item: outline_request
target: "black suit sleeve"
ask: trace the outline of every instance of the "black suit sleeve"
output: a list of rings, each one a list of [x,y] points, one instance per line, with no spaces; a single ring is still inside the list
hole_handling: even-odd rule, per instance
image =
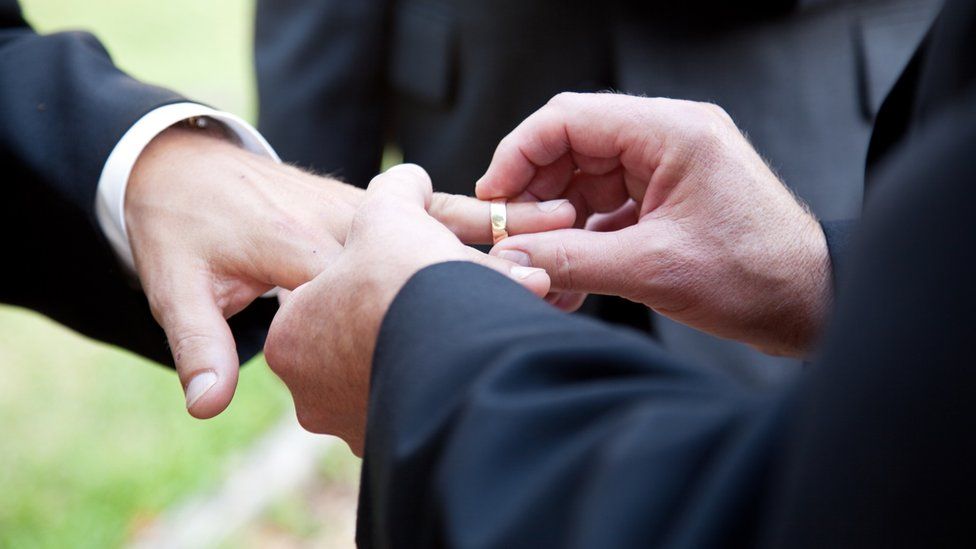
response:
[[[973,392],[976,382],[972,344],[976,326],[976,245],[976,184],[976,89],[963,107],[949,112],[899,152],[880,177],[868,205],[821,358],[799,380],[766,391],[740,386],[721,372],[675,360],[641,337],[555,312],[501,276],[470,264],[444,264],[421,271],[402,289],[384,321],[375,355],[361,496],[359,541],[366,547],[846,547],[968,546],[976,491]]]
[[[648,546],[677,541],[689,547],[713,547],[722,539],[749,539],[780,421],[781,396],[745,387],[720,371],[680,363],[642,336],[557,312],[500,275],[470,264],[450,262],[421,271],[401,292],[385,320],[376,353],[361,503],[360,543],[369,547],[599,547]]]
[[[786,444],[782,481],[777,483],[768,529],[778,533],[771,539],[776,547],[960,547],[972,545],[972,509],[976,507],[976,477],[972,473],[976,455],[976,411],[972,405],[976,376],[973,341],[976,330],[976,216],[972,215],[976,197],[976,87],[971,87],[969,94],[893,152],[886,164],[878,165],[874,187],[866,202],[865,216],[853,240],[835,314],[822,355],[798,396],[797,417]]]
[[[17,1],[0,0],[0,11],[6,26],[0,29],[0,133],[3,154],[11,161],[15,161],[36,180],[48,185],[66,201],[89,211],[94,201],[96,184],[106,158],[124,133],[143,115],[157,107],[183,99],[173,92],[138,82],[117,69],[103,47],[93,35],[82,32],[68,32],[39,36],[20,19]]]
[[[0,202],[0,237],[4,258],[0,278],[0,301],[32,308],[92,337],[123,346],[158,361],[171,362],[164,335],[152,317],[142,292],[134,288],[98,229],[94,214],[96,186],[107,156],[128,128],[146,113],[162,105],[183,100],[178,94],[136,81],[116,68],[100,43],[89,33],[78,32],[38,35],[24,22],[16,0],[0,0],[0,189],[5,197]],[[262,334],[251,317],[268,314],[250,310],[234,321],[244,357],[260,349]]]
[[[857,224],[857,220],[840,220],[842,221],[821,222],[821,227],[824,233],[829,256],[831,264],[831,272],[835,288],[843,273],[851,238],[855,231]]]

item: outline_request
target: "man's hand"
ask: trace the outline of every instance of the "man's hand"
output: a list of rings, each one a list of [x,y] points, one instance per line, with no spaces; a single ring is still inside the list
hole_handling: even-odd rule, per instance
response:
[[[253,300],[276,286],[292,289],[316,277],[342,249],[351,220],[365,193],[361,189],[294,169],[248,153],[225,140],[189,129],[171,128],[156,138],[140,157],[130,179],[126,195],[125,215],[138,275],[155,317],[167,333],[190,413],[199,419],[215,416],[228,406],[236,387],[239,364],[233,337],[225,319],[244,309]],[[474,244],[491,242],[488,205],[471,198],[436,194],[430,211],[465,241]],[[573,208],[563,201],[510,209],[512,232],[530,232],[570,226],[574,218]]]
[[[572,296],[584,292],[617,295],[642,303],[671,318],[716,335],[739,340],[776,354],[803,354],[818,336],[830,296],[829,263],[825,239],[817,221],[776,177],[723,110],[713,105],[663,99],[649,99],[607,94],[562,94],[531,116],[500,143],[490,167],[477,186],[477,196],[485,200],[504,196],[519,202],[568,198],[577,209],[577,228],[510,238],[498,244],[491,254],[546,269],[565,309],[580,305]]]
[[[466,246],[450,231],[427,213],[432,203],[431,182],[426,173],[416,165],[400,165],[373,179],[366,193],[366,198],[354,219],[343,250],[315,280],[295,290],[286,300],[271,327],[265,349],[268,364],[286,383],[294,398],[299,421],[307,430],[340,436],[349,443],[354,452],[361,454],[364,435],[371,363],[380,324],[396,294],[413,274],[427,266],[448,261],[470,261],[482,264],[509,276],[542,297],[549,291],[549,279],[544,270],[524,267],[486,255]]]

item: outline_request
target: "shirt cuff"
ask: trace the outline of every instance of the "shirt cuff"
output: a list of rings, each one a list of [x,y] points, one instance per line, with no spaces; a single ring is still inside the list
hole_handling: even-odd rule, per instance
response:
[[[123,136],[111,152],[103,168],[97,187],[95,210],[98,224],[120,260],[134,273],[135,269],[133,255],[127,232],[124,213],[125,194],[129,178],[138,158],[147,145],[164,130],[184,120],[195,117],[207,117],[224,124],[231,133],[235,135],[244,149],[280,162],[278,155],[258,131],[252,126],[237,116],[194,103],[177,103],[159,107],[139,119]]]

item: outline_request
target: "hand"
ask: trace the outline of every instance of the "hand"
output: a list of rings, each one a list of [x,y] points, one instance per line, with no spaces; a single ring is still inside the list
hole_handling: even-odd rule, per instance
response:
[[[362,451],[372,356],[382,320],[395,296],[412,275],[427,266],[448,261],[470,261],[482,264],[509,276],[541,297],[549,291],[549,278],[543,270],[523,267],[479,252],[463,245],[458,238],[427,213],[432,200],[430,179],[422,169],[413,165],[400,165],[373,179],[367,191],[366,198],[354,219],[344,249],[325,271],[314,280],[292,292],[273,322],[265,347],[267,362],[292,391],[299,421],[307,430],[341,436],[359,456]]]
[[[276,286],[292,289],[316,277],[341,250],[353,216],[365,193],[361,189],[294,169],[251,154],[222,139],[195,130],[172,128],[156,138],[138,159],[126,193],[126,220],[139,279],[155,316],[167,334],[191,415],[202,419],[216,415],[228,406],[236,387],[239,364],[233,337],[225,319],[244,309],[253,300]],[[468,243],[491,243],[488,205],[471,198],[435,194],[430,211]],[[555,202],[509,209],[512,232],[544,230],[572,225],[574,213],[568,203]]]
[[[479,199],[506,197],[520,202],[568,198],[577,209],[577,228],[509,238],[496,245],[491,254],[527,265],[545,268],[552,278],[553,290],[618,295],[642,303],[668,317],[713,334],[746,342],[767,352],[794,355],[806,352],[819,334],[830,295],[829,258],[823,233],[814,217],[775,176],[723,110],[713,105],[665,99],[648,99],[608,94],[561,94],[521,124],[500,143],[488,171],[476,186]],[[578,306],[579,300],[562,298],[564,305]]]

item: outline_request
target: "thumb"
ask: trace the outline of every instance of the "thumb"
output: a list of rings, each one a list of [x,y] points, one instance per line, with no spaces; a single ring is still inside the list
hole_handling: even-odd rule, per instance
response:
[[[551,291],[616,295],[627,297],[634,285],[633,266],[635,257],[631,254],[633,246],[627,244],[631,237],[629,228],[620,231],[601,233],[578,229],[567,229],[534,234],[513,236],[502,241],[491,250],[491,255],[522,265],[545,269],[551,279]]]
[[[201,283],[197,286],[166,294],[153,308],[167,336],[179,377],[185,392],[187,411],[198,419],[212,418],[222,412],[229,404],[236,389],[238,379],[239,361],[233,336],[220,308],[206,283]]]

